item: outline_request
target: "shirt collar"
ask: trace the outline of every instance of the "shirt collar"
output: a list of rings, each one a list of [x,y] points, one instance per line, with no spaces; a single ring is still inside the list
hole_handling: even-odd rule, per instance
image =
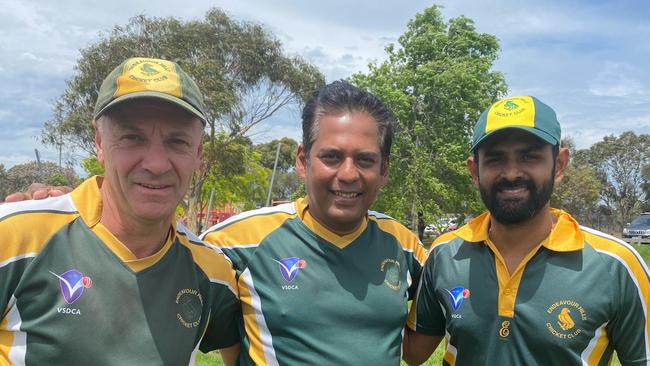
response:
[[[584,236],[581,231],[577,222],[567,212],[557,209],[550,208],[551,214],[555,216],[557,220],[548,237],[542,242],[542,246],[557,252],[565,252],[581,250],[584,246]],[[455,235],[468,242],[481,243],[487,240],[490,222],[490,214],[486,211],[459,229],[454,232]]]

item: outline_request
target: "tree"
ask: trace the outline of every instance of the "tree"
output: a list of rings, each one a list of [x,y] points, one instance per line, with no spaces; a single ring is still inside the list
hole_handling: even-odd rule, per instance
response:
[[[283,137],[282,139],[273,141],[266,143],[255,145],[255,150],[260,153],[261,157],[260,164],[272,172],[274,166],[277,146],[280,142],[280,151],[272,193],[272,199],[277,200],[292,200],[296,194],[303,192],[302,185],[302,181],[295,172],[295,159],[298,142],[288,137]]]
[[[73,169],[69,167],[63,168],[52,162],[44,161],[40,163],[33,161],[28,163],[15,165],[4,173],[4,179],[0,180],[2,183],[1,194],[3,198],[8,194],[12,193],[25,191],[30,184],[36,182],[44,182],[51,185],[62,185],[75,187],[78,183],[79,179]]]
[[[577,161],[572,158],[564,174],[564,177],[561,183],[555,187],[551,200],[551,206],[562,209],[568,212],[578,219],[578,221],[592,227],[599,226],[598,214],[600,211],[598,207],[601,183],[595,170],[583,162]],[[568,148],[572,157],[576,152],[575,143],[571,138],[567,137],[562,139],[562,147]]]
[[[506,92],[507,88],[502,74],[490,70],[499,53],[498,41],[494,36],[477,32],[472,20],[462,16],[445,22],[437,6],[433,6],[416,15],[408,24],[407,30],[399,39],[399,47],[387,45],[388,60],[380,64],[370,64],[368,72],[352,75],[353,82],[379,96],[395,113],[398,121],[391,160],[391,169],[389,182],[373,206],[401,220],[408,219],[413,229],[417,228],[418,212],[422,212],[426,221],[432,222],[433,217],[448,213],[473,213],[481,209],[477,193],[467,172],[465,162],[469,152],[469,141],[473,125],[484,108]]]
[[[203,203],[203,186],[208,176],[220,174],[218,162],[223,159],[223,147],[249,131],[251,127],[265,120],[283,107],[299,105],[313,90],[324,82],[320,72],[300,58],[284,55],[280,42],[257,24],[232,20],[220,9],[210,9],[203,20],[182,21],[175,18],[149,18],[143,15],[132,18],[126,26],[115,26],[112,32],[96,43],[82,50],[72,79],[67,81],[67,88],[54,107],[54,118],[45,125],[42,138],[46,143],[76,147],[94,156],[93,134],[90,124],[94,103],[103,78],[124,59],[135,56],[157,57],[175,61],[194,78],[202,91],[207,108],[207,121],[204,151],[201,167],[190,188],[187,203],[190,217],[195,217]],[[197,229],[197,223],[193,220],[188,223],[192,230]]]
[[[634,216],[640,212],[647,197],[643,190],[644,176],[643,172],[650,163],[650,135],[645,134],[637,135],[630,130],[617,137],[612,135],[604,137],[602,141],[596,143],[588,149],[577,151],[575,160],[589,165],[595,170],[601,183],[600,198],[605,206],[613,213],[616,226],[619,230]]]
[[[0,199],[2,199],[12,192],[8,191],[8,188],[7,173],[2,163],[0,163]]]

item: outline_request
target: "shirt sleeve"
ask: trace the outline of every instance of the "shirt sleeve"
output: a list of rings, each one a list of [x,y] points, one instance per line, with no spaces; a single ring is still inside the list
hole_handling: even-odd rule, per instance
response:
[[[614,277],[618,283],[618,293],[614,301],[618,301],[616,314],[607,326],[607,332],[622,365],[647,365],[650,361],[649,349],[650,325],[647,314],[650,296],[650,284],[649,275],[646,267],[636,252],[632,251],[635,256],[624,258],[614,267]]]
[[[445,317],[436,295],[435,268],[435,252],[431,252],[424,267],[420,283],[415,298],[412,303],[407,322],[408,327],[417,332],[429,335],[438,336],[444,335],[445,331]]]
[[[210,317],[206,331],[201,342],[200,349],[203,352],[208,352],[217,349],[228,347],[233,345],[240,341],[241,337],[239,331],[239,323],[242,317],[241,312],[241,308],[238,297],[233,293],[231,289],[222,285],[213,283],[213,301],[211,309]]]

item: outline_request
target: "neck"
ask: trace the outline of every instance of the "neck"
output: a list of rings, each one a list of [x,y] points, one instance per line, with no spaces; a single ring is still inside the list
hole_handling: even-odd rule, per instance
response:
[[[528,253],[539,245],[550,233],[556,219],[550,211],[548,203],[544,208],[540,210],[537,214],[527,221],[522,223],[509,225],[500,223],[491,216],[490,221],[489,237],[506,261],[511,272]]]
[[[100,222],[125,246],[133,253],[136,258],[143,258],[154,254],[160,250],[164,245],[168,237],[173,218],[172,216],[167,220],[151,222],[121,215],[102,191],[102,198],[103,202]]]

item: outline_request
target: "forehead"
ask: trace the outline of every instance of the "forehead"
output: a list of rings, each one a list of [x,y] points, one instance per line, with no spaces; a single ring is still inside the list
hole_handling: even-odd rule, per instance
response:
[[[496,132],[483,141],[478,147],[477,152],[482,153],[516,149],[517,150],[542,150],[548,148],[550,149],[551,145],[532,134],[519,129],[511,128]]]
[[[346,111],[339,114],[331,114],[323,115],[318,121],[318,126],[314,142],[314,144],[323,145],[341,144],[347,147],[362,147],[366,149],[371,148],[379,149],[379,129],[377,121],[368,113],[364,111]]]
[[[185,129],[191,128],[197,124],[202,125],[200,119],[174,104],[154,99],[140,99],[136,100],[128,101],[119,104],[106,113],[111,121],[116,122],[115,125],[122,127],[138,127],[153,124],[159,124],[164,125],[170,128]]]

